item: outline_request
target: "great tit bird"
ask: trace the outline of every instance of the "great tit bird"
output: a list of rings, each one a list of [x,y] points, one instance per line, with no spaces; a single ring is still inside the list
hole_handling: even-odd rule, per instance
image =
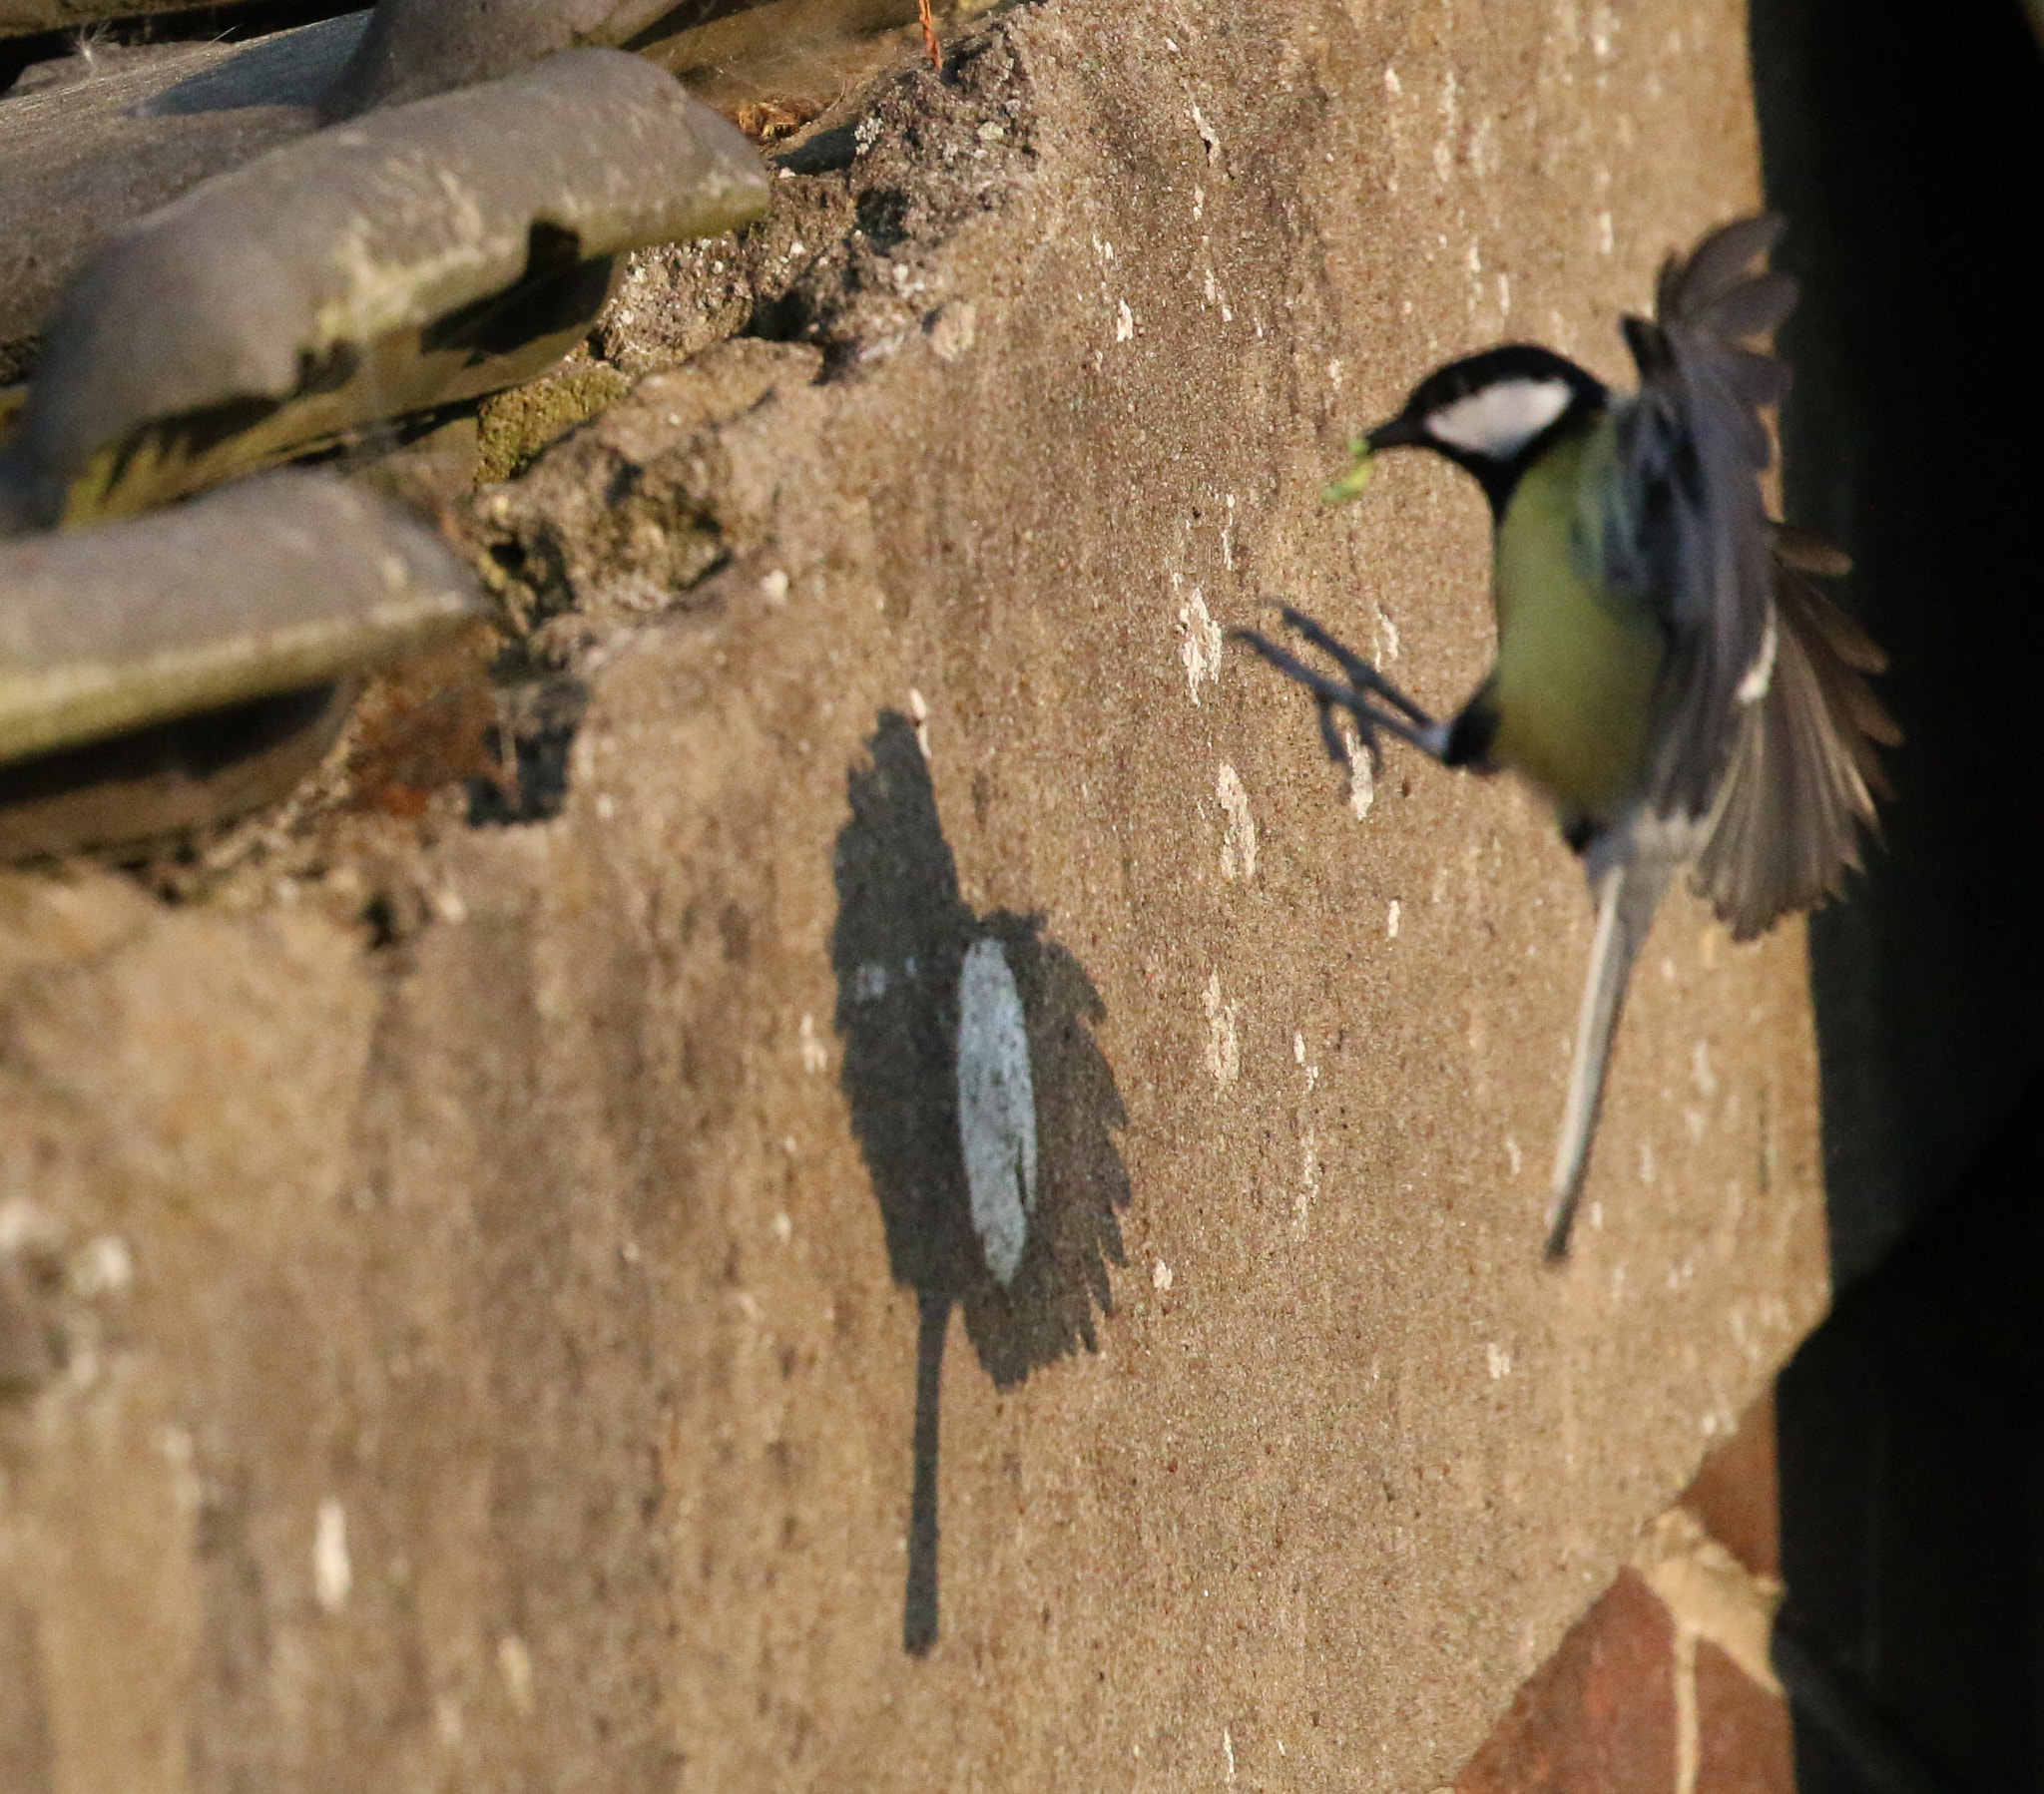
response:
[[[1583,859],[1597,918],[1553,1173],[1549,1259],[1566,1257],[1628,973],[1674,872],[1689,864],[1692,883],[1740,941],[1835,893],[1886,788],[1875,747],[1901,738],[1864,678],[1886,666],[1879,648],[1810,582],[1848,569],[1840,552],[1769,518],[1759,483],[1772,452],[1761,410],[1787,392],[1787,364],[1749,342],[1783,322],[1797,296],[1788,275],[1752,268],[1776,243],[1783,222],[1763,216],[1725,225],[1662,266],[1655,317],[1622,320],[1641,387],[1625,395],[1545,347],[1511,343],[1444,366],[1423,379],[1397,415],[1351,444],[1355,467],[1326,491],[1331,500],[1357,495],[1378,452],[1399,447],[1430,449],[1474,476],[1491,504],[1497,656],[1490,673],[1452,719],[1437,720],[1313,621],[1285,607],[1283,621],[1340,669],[1337,679],[1252,631],[1238,637],[1312,693],[1329,756],[1348,761],[1332,712],[1346,711],[1373,762],[1385,733],[1452,767],[1517,770],[1553,802],[1566,841]]]

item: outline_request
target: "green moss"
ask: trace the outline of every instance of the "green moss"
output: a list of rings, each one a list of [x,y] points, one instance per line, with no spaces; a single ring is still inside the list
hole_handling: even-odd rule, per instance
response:
[[[629,378],[612,365],[595,363],[504,390],[483,400],[478,411],[479,449],[478,484],[511,478],[526,470],[543,449],[574,427],[605,409],[630,390]]]

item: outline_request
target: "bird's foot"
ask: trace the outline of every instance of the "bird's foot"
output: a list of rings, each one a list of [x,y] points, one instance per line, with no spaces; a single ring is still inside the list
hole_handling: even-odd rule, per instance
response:
[[[1388,733],[1440,761],[1448,745],[1448,726],[1435,720],[1372,667],[1313,620],[1285,605],[1278,612],[1289,629],[1334,661],[1346,678],[1344,682],[1305,665],[1288,651],[1254,631],[1236,630],[1230,634],[1305,688],[1315,701],[1323,743],[1331,760],[1353,771],[1349,743],[1334,724],[1334,711],[1343,710],[1354,719],[1357,735],[1374,769],[1381,764],[1380,732]]]

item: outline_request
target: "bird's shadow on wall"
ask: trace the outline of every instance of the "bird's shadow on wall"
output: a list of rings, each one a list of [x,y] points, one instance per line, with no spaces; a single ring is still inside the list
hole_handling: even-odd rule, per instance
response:
[[[1092,1034],[1105,1006],[1078,960],[1042,933],[1041,919],[1002,912],[977,917],[962,899],[924,754],[907,716],[881,711],[864,761],[847,776],[850,819],[836,838],[833,867],[839,907],[830,947],[838,991],[834,1025],[843,1044],[842,1086],[881,1215],[892,1276],[918,1294],[919,1327],[904,1648],[921,1655],[935,1642],[938,1626],[938,1422],[941,1361],[954,1306],[982,1368],[998,1387],[1009,1389],[1060,1357],[1097,1348],[1096,1315],[1113,1311],[1109,1267],[1126,1261],[1119,1220],[1131,1189],[1114,1137],[1126,1115],[1111,1072]],[[983,941],[997,944],[1019,1000],[1035,1122],[1034,1195],[1020,1256],[1005,1284],[996,1277],[976,1229],[961,1134],[957,1069],[961,971],[968,953]]]

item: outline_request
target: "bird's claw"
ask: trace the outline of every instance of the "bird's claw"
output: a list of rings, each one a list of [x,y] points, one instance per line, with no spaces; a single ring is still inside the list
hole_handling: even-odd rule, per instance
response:
[[[1315,703],[1322,740],[1330,760],[1353,772],[1353,761],[1349,741],[1336,726],[1333,714],[1336,708],[1345,710],[1355,718],[1356,738],[1368,754],[1373,771],[1381,766],[1381,750],[1374,718],[1361,701],[1361,693],[1353,683],[1345,686],[1308,667],[1283,648],[1255,631],[1235,630],[1230,635],[1256,652],[1278,671],[1305,687]],[[1287,623],[1294,614],[1286,611]]]
[[[1279,605],[1278,612],[1288,629],[1333,660],[1346,677],[1345,683],[1308,666],[1291,653],[1255,631],[1236,629],[1231,634],[1291,679],[1305,687],[1316,704],[1322,741],[1330,760],[1354,772],[1350,743],[1334,723],[1337,708],[1353,718],[1357,740],[1369,756],[1372,773],[1382,767],[1381,733],[1387,732],[1439,758],[1439,749],[1432,738],[1441,732],[1438,724],[1371,666],[1309,617],[1287,605]]]

